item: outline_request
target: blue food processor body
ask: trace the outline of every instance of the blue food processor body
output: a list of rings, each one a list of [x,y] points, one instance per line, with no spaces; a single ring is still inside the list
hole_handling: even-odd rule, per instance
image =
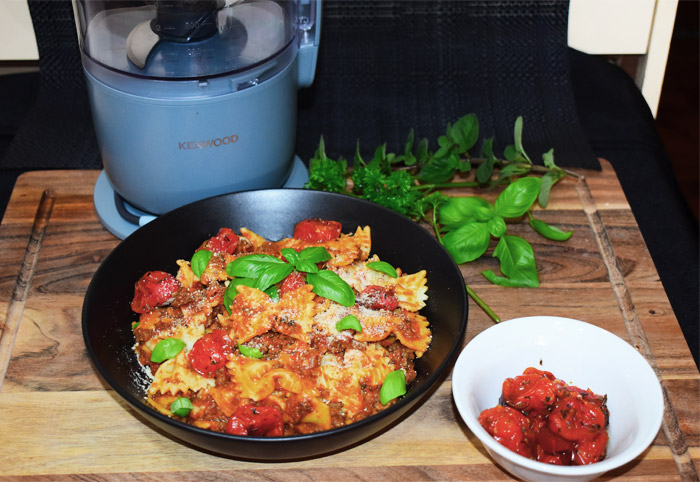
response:
[[[111,9],[110,1],[74,0],[82,56],[93,119],[104,170],[109,186],[131,206],[143,212],[158,215],[193,201],[219,194],[250,189],[283,187],[300,161],[294,156],[297,110],[297,90],[313,82],[320,31],[320,0],[208,0],[160,1],[136,4],[122,2]]]

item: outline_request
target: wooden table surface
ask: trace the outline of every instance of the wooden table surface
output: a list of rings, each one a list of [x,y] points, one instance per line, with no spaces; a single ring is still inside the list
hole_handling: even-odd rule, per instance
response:
[[[100,224],[91,199],[98,171],[39,171],[23,174],[18,180],[0,228],[0,316],[4,316],[0,341],[0,479],[43,480],[382,480],[510,480],[511,476],[496,466],[459,417],[451,396],[451,376],[412,414],[380,435],[337,454],[302,461],[278,463],[256,463],[211,455],[187,446],[156,429],[122,401],[97,374],[86,353],[81,332],[81,309],[85,291],[97,267],[119,241]],[[596,324],[627,340],[645,356],[659,376],[667,402],[663,426],[652,445],[639,458],[604,478],[653,481],[697,480],[700,469],[700,377],[633,216],[611,166],[603,160],[603,172],[582,172],[584,179],[568,178],[554,188],[549,208],[538,213],[539,218],[576,233],[565,243],[545,241],[524,225],[508,228],[533,243],[542,285],[536,289],[501,288],[490,284],[479,274],[484,268],[498,269],[498,261],[490,256],[461,268],[466,280],[504,320],[533,314],[572,317]],[[472,301],[465,343],[493,323]]]

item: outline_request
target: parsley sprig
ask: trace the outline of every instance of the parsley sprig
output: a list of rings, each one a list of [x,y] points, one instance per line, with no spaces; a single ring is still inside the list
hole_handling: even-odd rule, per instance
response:
[[[347,194],[365,199],[387,207],[416,221],[425,221],[431,224],[437,238],[459,264],[476,260],[485,254],[494,238],[498,240],[492,255],[499,259],[502,277],[491,270],[482,271],[482,275],[495,285],[518,287],[538,287],[539,283],[535,257],[531,244],[520,236],[508,234],[508,225],[527,216],[530,226],[540,235],[552,240],[565,241],[571,234],[534,218],[530,210],[536,201],[543,209],[547,207],[552,187],[566,175],[577,176],[555,165],[553,149],[542,154],[543,165],[535,165],[525,150],[522,139],[523,119],[519,116],[514,123],[513,143],[505,147],[502,160],[493,153],[494,137],[482,139],[478,158],[470,154],[479,141],[479,126],[476,114],[468,114],[447,126],[445,133],[437,139],[438,148],[432,152],[426,138],[416,142],[414,131],[410,131],[402,153],[387,152],[386,144],[377,147],[372,158],[366,162],[362,157],[358,140],[352,166],[344,159],[333,160],[326,155],[323,137],[309,165],[309,179],[305,188]],[[466,187],[486,191],[502,190],[493,204],[481,196],[451,197],[444,194],[443,190]],[[470,297],[498,323],[499,318],[469,286],[465,285]]]

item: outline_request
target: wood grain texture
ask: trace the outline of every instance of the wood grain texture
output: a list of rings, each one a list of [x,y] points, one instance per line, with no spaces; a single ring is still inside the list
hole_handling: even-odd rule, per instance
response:
[[[31,172],[20,176],[0,228],[0,322],[18,318],[0,393],[3,415],[0,419],[0,480],[176,480],[335,481],[512,480],[495,464],[458,416],[451,394],[451,374],[412,414],[375,437],[332,455],[294,462],[255,463],[209,454],[181,443],[145,421],[110,389],[94,370],[84,347],[80,326],[83,297],[94,271],[119,242],[100,225],[92,203],[92,191],[98,171]],[[567,243],[550,242],[535,235],[526,225],[510,225],[509,230],[530,240],[537,257],[541,287],[535,290],[497,287],[488,283],[480,273],[486,269],[499,269],[491,247],[486,257],[461,268],[466,281],[505,320],[531,314],[572,317],[596,324],[629,341],[648,357],[663,384],[667,400],[666,428],[661,430],[648,450],[633,462],[607,475],[601,480],[696,481],[700,455],[700,377],[612,167],[603,160],[603,172],[586,172],[584,179],[566,179],[554,189],[548,210],[537,210],[536,217],[576,233]],[[42,193],[49,188],[54,197],[53,207],[36,249],[30,279],[17,284],[31,241]],[[472,301],[465,344],[493,323]],[[24,290],[20,317],[12,307],[17,290]]]

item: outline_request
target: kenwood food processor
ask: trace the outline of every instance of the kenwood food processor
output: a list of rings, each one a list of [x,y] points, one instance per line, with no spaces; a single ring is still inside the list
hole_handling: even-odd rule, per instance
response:
[[[195,200],[232,191],[278,187],[301,187],[309,177],[304,164],[294,154],[296,132],[297,90],[313,83],[319,42],[321,0],[73,0],[82,58],[97,139],[104,168],[95,186],[95,205],[102,223],[113,233],[122,238],[153,217]]]

